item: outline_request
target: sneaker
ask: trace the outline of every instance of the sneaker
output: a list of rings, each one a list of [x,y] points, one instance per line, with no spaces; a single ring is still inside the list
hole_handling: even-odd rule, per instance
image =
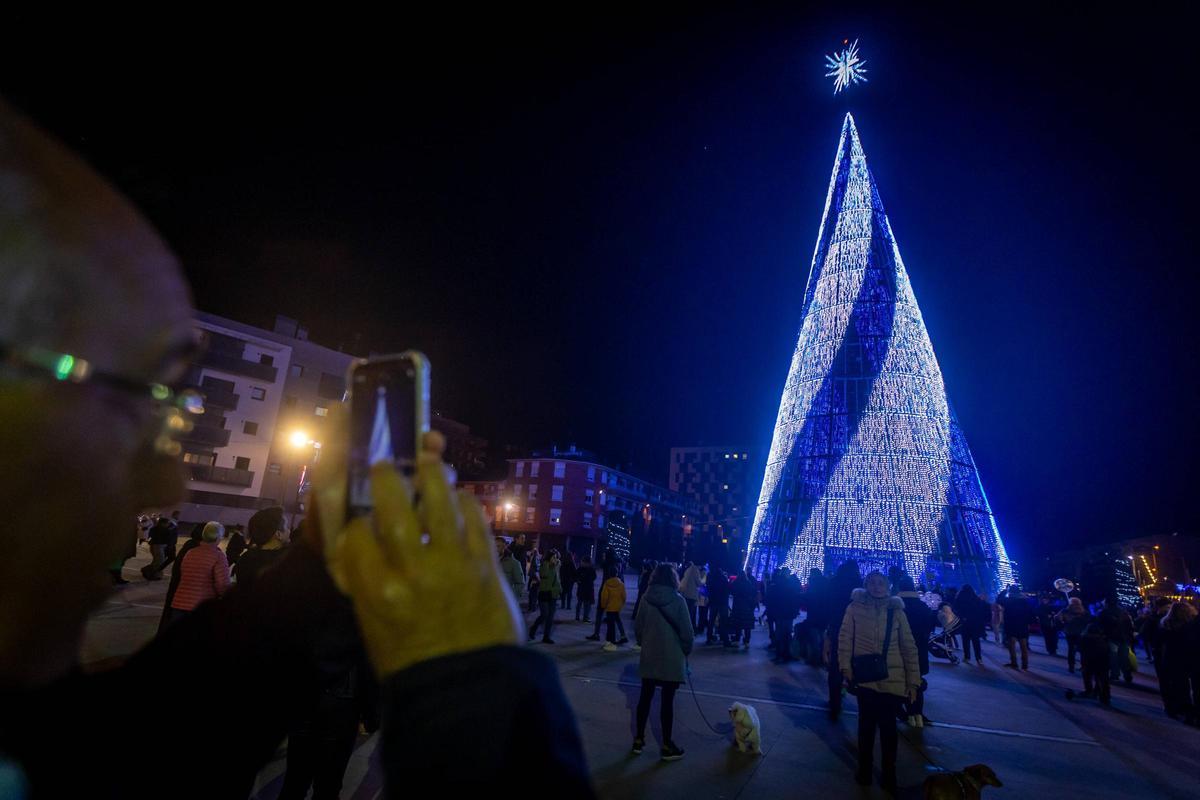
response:
[[[1003,665],[1006,667],[1016,669],[1018,668],[1018,665],[1010,662]]]
[[[611,642],[606,642],[602,647],[603,651],[610,652],[617,651],[618,647],[615,643]]]
[[[555,644],[555,641],[549,638],[543,638],[542,641],[543,644]]]
[[[599,641],[599,635],[590,635],[585,637],[586,640],[595,641]]]
[[[618,645],[622,645],[627,644],[629,640],[628,639],[627,637],[621,637],[617,642]]]
[[[639,644],[634,644],[632,648],[633,652],[639,652],[642,650],[642,646]]]
[[[633,740],[632,753],[639,756],[643,751],[645,746],[645,739],[640,737]]]
[[[906,719],[906,724],[911,728],[916,728],[920,726],[917,721],[917,717],[913,716],[908,716]]]
[[[677,761],[683,758],[684,752],[685,751],[672,743],[662,748],[661,753],[661,761]]]

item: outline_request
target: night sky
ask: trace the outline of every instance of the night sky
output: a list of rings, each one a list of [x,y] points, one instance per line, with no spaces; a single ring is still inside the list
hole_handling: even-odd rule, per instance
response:
[[[844,112],[853,112],[959,417],[1011,554],[1019,560],[1062,547],[1138,534],[1200,531],[1194,456],[1200,449],[1194,220],[1196,52],[1183,19],[1074,14],[1060,17],[846,14],[829,11],[583,19],[545,17],[408,21],[369,38],[351,30],[158,49],[143,59],[130,52],[57,77],[7,70],[0,91],[90,160],[138,204],[180,255],[201,309],[268,327],[277,311],[306,322],[315,341],[359,352],[422,348],[434,363],[434,406],[493,441],[528,446],[574,443],[664,481],[670,445],[749,443],[766,451],[800,320],[800,305]],[[822,57],[857,37],[871,82],[834,99]]]

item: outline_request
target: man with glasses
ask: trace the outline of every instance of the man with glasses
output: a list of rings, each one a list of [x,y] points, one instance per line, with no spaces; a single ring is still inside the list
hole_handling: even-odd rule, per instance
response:
[[[188,291],[176,261],[148,224],[88,167],[0,101],[0,507],[5,508],[4,558],[0,560],[0,794],[35,797],[245,797],[287,731],[295,698],[319,676],[314,638],[347,600],[331,581],[326,562],[352,601],[373,666],[386,687],[382,751],[389,784],[396,792],[407,772],[436,771],[439,782],[498,782],[524,747],[539,750],[546,777],[575,797],[591,795],[577,731],[552,661],[515,646],[520,623],[509,614],[481,510],[452,493],[439,458],[424,460],[419,478],[423,505],[414,512],[406,479],[393,472],[372,476],[377,512],[340,531],[345,474],[332,447],[326,481],[315,487],[326,538],[319,527],[249,589],[237,587],[219,601],[206,602],[115,671],[85,676],[78,671],[78,653],[87,616],[113,591],[108,569],[128,548],[129,522],[146,509],[170,507],[184,496],[179,439],[202,408],[198,396],[179,386],[195,348]],[[240,744],[200,770],[178,771],[179,759],[209,750],[232,732]],[[254,690],[230,704],[218,676],[254,676]],[[136,700],[171,696],[169,716],[140,714]]]

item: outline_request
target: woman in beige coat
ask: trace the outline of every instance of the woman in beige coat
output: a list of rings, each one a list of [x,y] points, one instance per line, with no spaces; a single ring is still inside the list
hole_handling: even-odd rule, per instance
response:
[[[917,649],[900,598],[889,596],[888,579],[877,570],[865,576],[865,589],[856,589],[844,614],[838,641],[839,669],[856,690],[859,710],[858,729],[858,772],[856,778],[860,785],[871,785],[875,732],[878,727],[882,754],[881,787],[894,792],[896,784],[895,773],[898,743],[897,718],[902,700],[914,701],[921,682]],[[886,657],[887,677],[881,680],[855,683],[852,665],[854,656],[883,653],[885,637],[888,641]],[[887,637],[889,610],[891,614],[891,635]]]

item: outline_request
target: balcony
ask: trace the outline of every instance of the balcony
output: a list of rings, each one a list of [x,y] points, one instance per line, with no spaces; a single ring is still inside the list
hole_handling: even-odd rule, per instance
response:
[[[238,406],[240,396],[232,392],[226,390],[208,387],[202,385],[195,388],[204,396],[205,407],[209,408],[229,410],[235,410]]]
[[[205,446],[211,448],[219,448],[226,447],[229,443],[231,433],[228,429],[204,426],[198,426],[181,438],[181,441]]]
[[[249,377],[268,383],[275,383],[277,376],[277,367],[248,361],[240,356],[225,352],[209,350],[202,354],[199,360],[201,365],[238,375]]]
[[[189,480],[203,481],[247,488],[252,485],[254,475],[252,471],[233,468],[210,466],[212,465],[188,463]]]

